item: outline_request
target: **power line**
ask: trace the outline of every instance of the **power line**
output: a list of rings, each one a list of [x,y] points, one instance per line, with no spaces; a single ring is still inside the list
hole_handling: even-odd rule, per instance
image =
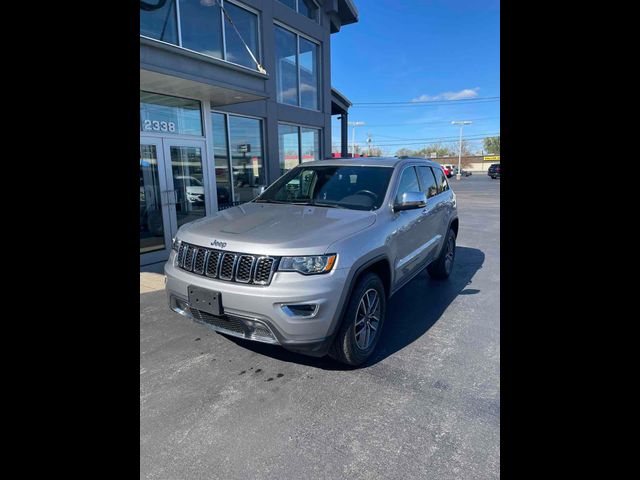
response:
[[[445,142],[450,142],[455,140],[459,137],[440,137],[442,138],[423,139],[423,141],[395,143],[378,143],[377,146],[393,146],[416,145],[428,145]],[[493,133],[479,134],[471,135],[464,138],[467,140],[481,140],[489,136],[496,136],[500,135],[500,132]]]
[[[413,123],[409,122],[390,124],[367,124],[368,127],[384,127],[407,126],[434,125],[440,124],[445,125],[449,124],[449,120],[434,120],[426,122],[419,122]],[[469,117],[470,119],[475,121],[475,123],[479,123],[483,120],[490,120],[499,119],[501,116],[496,116],[492,117]],[[338,124],[332,126],[332,128],[340,128],[342,127]]]
[[[451,100],[436,100],[414,101],[399,101],[377,102],[354,102],[352,106],[385,106],[396,105],[400,106],[407,105],[411,106],[438,105],[463,104],[478,103],[487,103],[497,101],[499,102],[500,96],[496,96],[492,97],[479,97],[467,99]]]

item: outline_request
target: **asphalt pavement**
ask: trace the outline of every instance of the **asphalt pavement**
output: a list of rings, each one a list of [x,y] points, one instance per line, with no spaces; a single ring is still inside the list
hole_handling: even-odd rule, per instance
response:
[[[392,297],[377,353],[363,369],[349,369],[326,358],[318,359],[290,353],[277,347],[226,337],[169,310],[164,291],[152,291],[140,295],[140,477],[146,479],[499,479],[500,415],[499,384],[500,282],[499,206],[500,180],[492,180],[485,174],[476,174],[450,183],[457,195],[460,221],[456,262],[452,276],[445,282],[432,281],[425,271]]]

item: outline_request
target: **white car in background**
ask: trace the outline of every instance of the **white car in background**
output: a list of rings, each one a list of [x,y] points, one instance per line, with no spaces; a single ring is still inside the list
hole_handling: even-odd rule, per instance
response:
[[[194,204],[204,204],[204,187],[201,181],[194,177],[190,176],[174,176],[174,189],[180,192],[184,192],[188,202]]]

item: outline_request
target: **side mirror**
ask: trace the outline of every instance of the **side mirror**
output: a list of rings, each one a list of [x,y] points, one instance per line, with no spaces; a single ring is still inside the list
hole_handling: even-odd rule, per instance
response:
[[[406,192],[402,194],[399,204],[397,202],[393,207],[393,212],[422,208],[426,206],[427,198],[424,192]]]

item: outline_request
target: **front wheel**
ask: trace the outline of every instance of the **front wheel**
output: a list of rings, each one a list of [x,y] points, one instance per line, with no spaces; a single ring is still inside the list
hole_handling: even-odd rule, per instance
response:
[[[440,254],[438,258],[428,265],[427,270],[430,276],[435,279],[442,280],[446,279],[449,277],[454,265],[456,245],[456,237],[455,232],[451,229],[449,229],[443,246]]]
[[[374,273],[366,273],[358,282],[351,295],[340,330],[329,352],[330,356],[339,362],[354,366],[360,365],[368,359],[373,352],[380,336],[380,332],[386,315],[386,297],[382,280]]]

